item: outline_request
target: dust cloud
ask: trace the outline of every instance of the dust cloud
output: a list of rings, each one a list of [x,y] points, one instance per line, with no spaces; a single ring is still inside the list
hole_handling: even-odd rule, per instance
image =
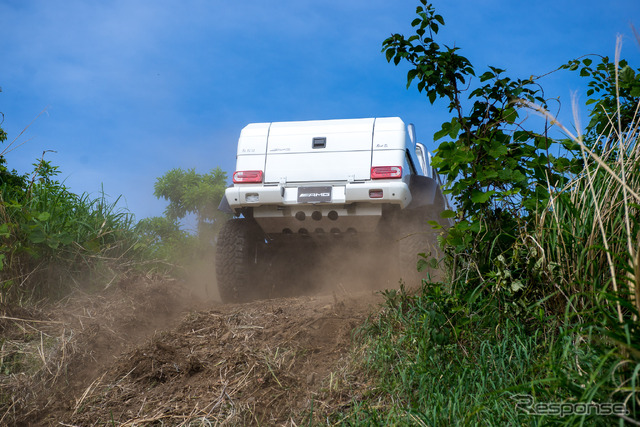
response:
[[[174,424],[206,418],[214,422],[233,424],[282,424],[292,419],[303,420],[310,404],[340,408],[350,400],[349,395],[338,391],[341,383],[354,389],[352,368],[348,363],[353,330],[378,308],[383,299],[376,290],[398,287],[401,274],[393,261],[396,248],[367,241],[349,241],[344,240],[283,247],[274,254],[256,285],[268,287],[267,299],[241,304],[220,304],[215,280],[215,256],[203,254],[188,267],[184,280],[144,276],[130,277],[95,295],[78,293],[61,302],[40,318],[48,323],[35,323],[41,334],[34,346],[35,357],[43,356],[43,364],[36,374],[4,377],[0,383],[2,395],[11,396],[0,417],[13,424],[46,425],[61,422],[82,426],[110,422],[136,424],[163,422]]]
[[[266,287],[268,298],[276,298],[294,296],[349,295],[365,292],[371,293],[385,289],[399,288],[402,282],[409,288],[419,287],[421,278],[436,277],[431,270],[431,276],[426,272],[421,274],[416,271],[403,271],[404,266],[399,263],[398,246],[397,241],[383,241],[373,236],[357,240],[334,238],[324,240],[310,240],[292,247],[276,247],[275,253],[271,258],[268,265],[257,278],[256,286]]]

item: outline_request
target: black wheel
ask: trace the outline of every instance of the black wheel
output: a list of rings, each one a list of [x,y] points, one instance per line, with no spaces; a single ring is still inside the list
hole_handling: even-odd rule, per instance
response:
[[[216,250],[216,274],[219,293],[223,302],[245,302],[264,297],[268,290],[263,289],[260,282],[262,261],[261,251],[264,244],[264,238],[261,230],[253,219],[241,218],[227,221],[218,235]]]
[[[437,239],[437,233],[428,222],[434,218],[427,209],[416,209],[411,211],[401,213],[398,217],[399,223],[397,227],[398,233],[398,264],[401,277],[407,286],[411,287],[420,285],[422,278],[429,278],[432,280],[439,280],[441,273],[438,269],[431,266],[431,259],[440,259],[440,251]],[[418,271],[418,263],[420,259],[426,262],[426,268],[422,271]],[[424,254],[424,257],[418,254]]]

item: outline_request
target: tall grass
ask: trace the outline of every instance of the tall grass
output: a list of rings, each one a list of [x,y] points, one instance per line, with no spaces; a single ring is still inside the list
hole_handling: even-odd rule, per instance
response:
[[[561,273],[557,276],[562,281],[556,285],[566,298],[567,306],[565,319],[566,335],[573,338],[567,342],[583,341],[589,344],[597,361],[589,373],[565,356],[566,348],[558,352],[557,365],[562,367],[573,366],[573,369],[556,370],[557,378],[562,385],[573,391],[573,397],[579,401],[610,400],[624,403],[629,413],[619,418],[628,420],[640,418],[640,319],[640,146],[638,142],[640,130],[640,104],[636,105],[635,113],[626,128],[622,128],[619,101],[617,113],[609,117],[608,125],[595,141],[588,141],[580,134],[574,135],[563,127],[564,132],[579,146],[583,164],[583,170],[569,182],[567,186],[552,197],[547,207],[539,214],[534,236],[541,246],[546,263],[557,265]],[[573,416],[566,420],[582,420],[583,417]]]
[[[108,286],[120,278],[137,262],[141,261],[145,248],[136,232],[133,215],[118,208],[117,201],[109,201],[103,192],[97,197],[93,198],[87,194],[76,195],[54,179],[57,170],[46,162],[40,161],[31,179],[26,181],[24,186],[12,186],[0,182],[0,303],[15,302],[46,297],[58,297],[75,287]]]
[[[589,148],[580,135],[574,136],[564,127],[563,129],[580,145],[584,169],[565,188],[553,195],[547,208],[539,215],[534,234],[543,249],[546,261],[556,263],[562,272],[561,277],[566,289],[572,295],[579,295],[586,292],[592,296],[603,296],[603,292],[614,294],[630,302],[637,313],[640,308],[638,281],[638,255],[640,247],[640,147],[638,143],[638,114],[629,127],[623,131],[617,129],[612,121],[608,133],[600,135],[594,147]],[[622,322],[624,316],[622,306],[618,300],[615,304],[615,310],[618,320]],[[577,308],[584,308],[592,299],[576,298]]]
[[[539,362],[545,358],[545,350],[538,343],[544,339],[542,331],[529,331],[523,325],[513,321],[495,322],[496,317],[484,315],[485,311],[497,309],[485,305],[486,301],[468,304],[458,297],[442,291],[436,284],[425,284],[417,294],[392,290],[385,293],[386,303],[380,315],[368,322],[361,331],[363,360],[365,369],[371,376],[373,383],[361,400],[355,402],[351,412],[334,414],[334,423],[352,425],[518,425],[527,423],[527,414],[518,409],[512,396],[528,391],[527,383],[533,378],[544,379],[546,367]]]

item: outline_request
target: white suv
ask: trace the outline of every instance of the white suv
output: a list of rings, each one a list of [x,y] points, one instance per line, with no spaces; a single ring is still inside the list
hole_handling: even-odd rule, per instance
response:
[[[415,271],[416,254],[434,238],[426,220],[440,220],[438,213],[449,207],[440,187],[440,179],[429,163],[430,157],[424,146],[416,141],[413,125],[406,126],[400,118],[389,118],[261,123],[249,124],[242,131],[238,143],[236,171],[233,175],[233,185],[226,190],[220,209],[238,217],[227,222],[218,236],[216,266],[219,291],[224,301],[240,301],[269,296],[273,286],[259,284],[270,282],[263,277],[274,272],[273,264],[279,252],[300,253],[300,243],[305,245],[305,253],[320,245],[333,244],[348,238],[371,242],[383,238],[398,245],[401,259],[404,247],[417,245],[407,267]],[[276,263],[287,263],[288,255]],[[405,271],[406,278],[413,275]]]

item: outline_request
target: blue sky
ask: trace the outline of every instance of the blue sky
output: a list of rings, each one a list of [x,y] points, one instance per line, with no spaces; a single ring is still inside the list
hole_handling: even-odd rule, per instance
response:
[[[418,0],[229,1],[225,0],[66,0],[60,3],[44,0],[0,0],[0,112],[4,113],[3,127],[12,141],[42,110],[46,110],[17,140],[25,144],[5,155],[10,167],[26,173],[44,150],[55,150],[45,157],[61,169],[61,177],[73,192],[97,194],[102,187],[113,198],[122,195],[122,204],[140,218],[162,214],[166,203],[153,198],[154,180],[173,167],[192,168],[204,173],[218,165],[230,175],[234,170],[236,142],[240,131],[247,123],[292,120],[397,116],[415,124],[419,140],[433,149],[432,135],[448,117],[445,103],[430,104],[415,88],[405,90],[406,68],[389,65],[380,51],[382,41],[393,32],[409,34]],[[454,1],[436,0],[432,3],[447,22],[438,37],[442,43],[459,47],[480,73],[489,65],[507,69],[508,76],[520,78],[547,73],[573,58],[590,53],[613,56],[618,33],[623,36],[622,56],[640,67],[640,51],[629,25],[640,29],[640,0],[625,0]],[[542,81],[547,96],[561,99],[564,122],[571,122],[571,93],[585,100],[586,82],[567,72],[557,72]]]

